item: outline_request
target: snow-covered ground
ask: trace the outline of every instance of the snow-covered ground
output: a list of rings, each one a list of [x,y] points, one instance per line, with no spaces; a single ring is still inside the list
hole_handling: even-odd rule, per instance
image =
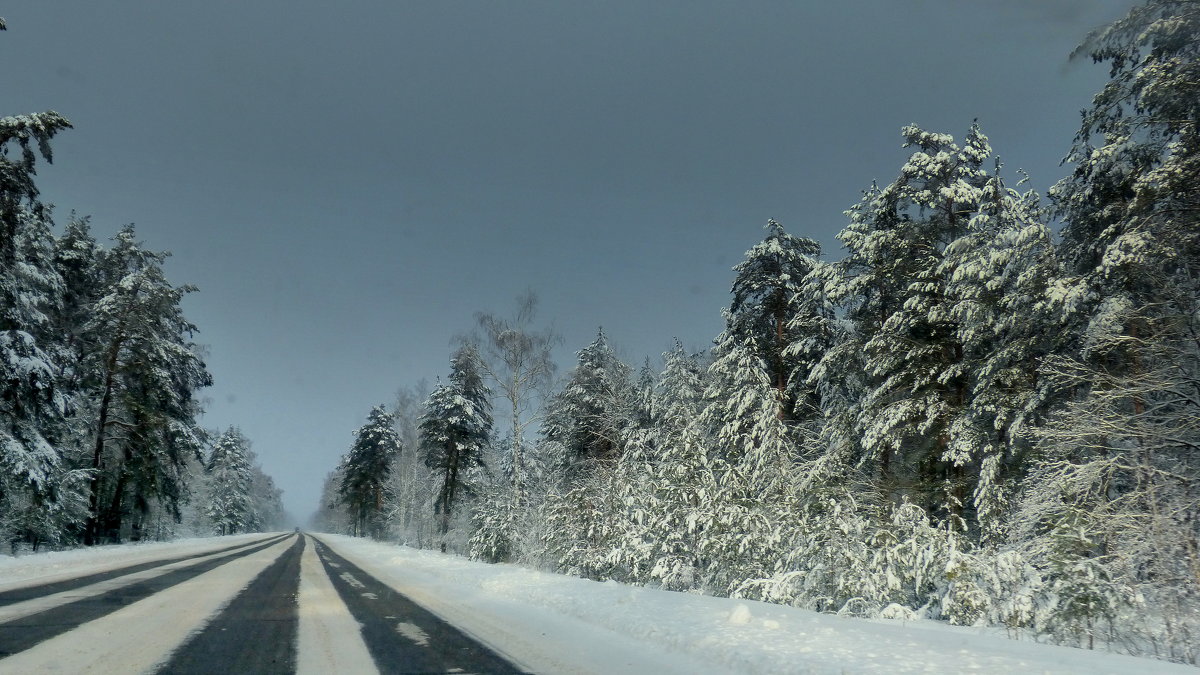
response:
[[[647,589],[610,582],[601,583],[507,565],[489,565],[456,557],[337,535],[317,535],[348,560],[532,671],[552,673],[873,673],[1151,673],[1197,673],[1194,668],[1158,661],[1009,639],[995,631],[951,626],[935,622],[872,621],[826,615],[777,605]]]
[[[199,554],[266,539],[277,535],[246,534],[229,536],[181,539],[176,541],[112,545],[24,555],[16,557],[0,555],[0,592],[26,586],[53,582],[159,560]]]

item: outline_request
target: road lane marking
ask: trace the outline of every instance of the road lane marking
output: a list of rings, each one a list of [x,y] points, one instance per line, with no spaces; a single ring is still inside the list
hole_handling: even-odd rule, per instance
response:
[[[361,634],[360,626],[341,599],[317,557],[315,544],[305,547],[301,562],[301,575],[298,599],[299,625],[297,675],[324,675],[330,673],[379,673]]]
[[[317,539],[322,561],[335,560],[345,572],[339,573],[327,567],[330,579],[351,614],[362,626],[361,633],[367,648],[383,673],[421,672],[445,672],[451,668],[477,672],[518,674],[522,671],[495,651],[453,627],[390,589],[368,570],[344,559]],[[363,596],[363,591],[376,594],[376,601]],[[362,589],[355,588],[352,581],[362,584]]]
[[[349,572],[343,572],[338,576],[344,581],[352,587],[356,589],[361,589],[366,587],[361,581],[356,578]]]
[[[417,625],[409,622],[399,622],[396,627],[397,632],[420,646],[428,646],[429,642],[429,635]]]

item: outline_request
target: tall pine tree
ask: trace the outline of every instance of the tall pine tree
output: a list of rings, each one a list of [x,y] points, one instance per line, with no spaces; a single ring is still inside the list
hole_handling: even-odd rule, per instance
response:
[[[37,541],[48,533],[34,524],[40,510],[48,509],[65,469],[55,443],[63,435],[68,402],[57,381],[60,345],[53,332],[52,318],[61,300],[62,282],[53,265],[54,242],[46,209],[42,206],[34,180],[37,150],[45,161],[51,161],[50,139],[71,124],[53,111],[44,113],[0,118],[0,510],[7,516],[0,519],[0,528],[8,535]]]
[[[177,517],[179,501],[187,496],[183,472],[189,457],[199,457],[203,442],[195,419],[200,411],[196,391],[211,384],[211,378],[190,339],[196,329],[183,315],[180,305],[184,295],[195,290],[192,286],[172,287],[163,273],[162,264],[168,254],[146,251],[138,241],[131,226],[118,233],[115,246],[105,254],[103,264],[104,293],[98,298],[82,331],[89,344],[83,366],[87,373],[85,385],[92,417],[92,437],[90,511],[86,542],[123,538],[123,525],[130,525],[136,539],[141,518],[156,504]]]
[[[987,176],[981,165],[992,154],[985,136],[973,125],[961,147],[949,136],[910,126],[904,128],[905,146],[916,148],[893,183],[869,190],[859,204],[847,212],[852,221],[839,235],[849,252],[841,264],[846,281],[834,290],[854,323],[870,378],[857,415],[864,452],[876,461],[882,486],[896,501],[907,497],[930,512],[946,507],[959,514],[971,491],[967,459],[955,453],[953,420],[967,402],[969,383],[961,344],[942,266],[945,248],[966,232]]]
[[[442,536],[441,549],[446,550],[446,537],[455,506],[470,489],[468,478],[470,470],[483,465],[484,452],[489,442],[492,424],[490,393],[484,382],[477,352],[469,345],[459,349],[452,358],[449,381],[435,389],[426,402],[419,426],[421,447],[425,454],[425,465],[437,472],[438,491],[434,506],[439,518],[439,529]]]
[[[788,348],[798,341],[796,318],[809,316],[817,309],[803,302],[802,283],[815,266],[820,255],[820,246],[815,240],[791,235],[775,220],[769,220],[766,226],[768,233],[764,240],[746,252],[744,260],[734,268],[736,275],[732,287],[732,300],[726,317],[727,327],[724,335],[718,341],[729,341],[752,349],[753,355],[759,359],[779,398],[779,417],[790,421],[797,415],[797,403],[806,402],[805,370],[798,371],[796,353]]]

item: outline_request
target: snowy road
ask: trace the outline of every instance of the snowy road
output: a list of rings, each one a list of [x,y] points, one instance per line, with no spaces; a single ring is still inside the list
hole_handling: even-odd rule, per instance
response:
[[[182,556],[165,556],[123,567],[112,563],[102,570],[89,569],[74,576],[64,573],[7,583],[0,576],[0,673],[290,673],[294,672],[331,673],[513,673],[522,672],[497,654],[406,599],[308,535],[275,535]]]
[[[777,605],[589,581],[505,564],[489,565],[454,556],[343,536],[284,534],[207,538],[168,543],[104,547],[0,559],[0,675],[50,673],[304,673],[494,673],[708,675],[731,673],[1042,673],[1092,675],[1108,673],[1196,673],[1195,668],[1153,660],[1010,639],[997,629],[958,627],[930,621],[876,621],[826,615]]]

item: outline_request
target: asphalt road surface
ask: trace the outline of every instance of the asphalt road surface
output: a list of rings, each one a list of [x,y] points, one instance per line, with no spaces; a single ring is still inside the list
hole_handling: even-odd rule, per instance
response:
[[[497,653],[404,597],[308,534],[275,535],[198,555],[165,559],[49,583],[0,592],[0,674],[157,672],[162,673],[518,673],[522,671]]]

